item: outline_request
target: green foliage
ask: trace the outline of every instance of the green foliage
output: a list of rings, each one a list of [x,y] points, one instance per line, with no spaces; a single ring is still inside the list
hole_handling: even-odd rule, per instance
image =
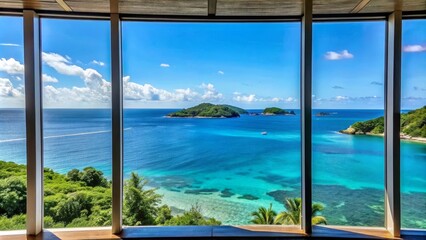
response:
[[[67,173],[67,177],[69,180],[77,182],[78,181],[84,182],[87,186],[94,187],[99,186],[103,187],[107,187],[108,185],[108,180],[103,176],[103,172],[99,171],[92,167],[85,167],[81,173],[78,169],[73,169]]]
[[[92,167],[87,167],[83,169],[81,176],[81,181],[85,182],[87,186],[95,187],[98,186],[104,187],[108,186],[108,182],[106,178],[104,178],[103,174],[104,173]]]
[[[272,107],[268,108],[265,108],[263,112],[263,114],[268,115],[295,115],[295,112],[293,111],[287,111],[277,107]]]
[[[70,170],[67,174],[67,178],[72,181],[80,181],[81,179],[81,174],[79,170],[77,169],[74,169]]]
[[[157,216],[155,220],[155,223],[158,225],[163,225],[169,220],[173,218],[171,208],[166,205],[162,205],[158,210]]]
[[[268,209],[261,207],[256,211],[252,212],[252,214],[251,214],[253,218],[251,221],[252,223],[257,224],[275,224],[275,222],[274,220],[277,215],[277,213],[273,210],[272,209],[272,205],[271,203]]]
[[[59,202],[57,206],[55,207],[56,213],[53,217],[55,221],[60,222],[65,222],[63,223],[68,224],[76,218],[82,217],[86,217],[91,214],[91,209],[93,206],[92,199],[88,195],[83,192],[77,192],[75,193],[69,194],[66,200]]]
[[[237,117],[241,116],[237,113],[245,110],[232,106],[228,105],[216,105],[208,103],[203,103],[196,106],[186,109],[181,110],[173,113],[168,114],[169,117],[201,117],[222,118],[220,117],[226,118],[230,118]]]
[[[23,168],[22,165],[17,164],[13,162],[10,162],[0,161],[0,179],[4,179],[13,176],[21,176],[25,177],[26,173],[26,168]]]
[[[355,129],[356,133],[362,133],[360,134],[370,133],[374,133],[376,134],[383,133],[384,127],[384,119],[383,117],[379,117],[371,120],[361,122],[357,122],[352,125],[351,127]]]
[[[245,110],[241,108],[235,106],[224,104],[219,106],[222,106],[227,107],[235,111],[240,114],[245,114],[249,113]]]
[[[25,214],[26,204],[26,184],[22,176],[12,176],[4,179],[0,179],[0,214],[8,217],[12,217],[14,215],[21,214]]]
[[[286,210],[278,214],[272,210],[272,204],[269,205],[271,206],[267,209],[263,207],[259,207],[258,211],[252,212],[252,216],[253,218],[251,222],[255,224],[271,224],[294,225],[299,225],[301,221],[301,198],[287,198],[284,203]],[[313,203],[312,208],[312,224],[327,224],[326,217],[319,215],[324,209],[323,205],[319,203]]]
[[[124,205],[123,209],[124,219],[123,218],[124,224],[132,226],[145,225],[154,225],[157,216],[158,206],[161,201],[162,196],[156,193],[156,189],[145,189],[149,181],[135,173],[131,173],[130,179],[125,182]]]
[[[201,213],[201,208],[198,204],[194,204],[189,211],[185,211],[182,215],[178,215],[166,221],[164,225],[174,225],[172,226],[181,225],[188,225],[195,226],[193,225],[208,226],[212,226],[221,225],[221,222],[213,218],[205,218]]]
[[[412,137],[419,137],[426,138],[426,106],[423,106],[423,107],[413,111],[401,115],[401,128],[403,133]]]
[[[301,222],[301,198],[287,198],[284,203],[286,210],[278,214],[274,222],[274,223],[278,224],[291,225],[299,225]],[[312,203],[312,224],[327,224],[326,218],[319,214],[324,210],[324,206],[319,203]]]
[[[18,215],[14,215],[14,216],[10,218],[6,216],[0,216],[0,230],[12,230],[25,229],[26,225],[26,217],[24,214],[20,214]]]
[[[411,137],[421,137],[426,138],[426,106],[409,112],[401,115],[401,132]],[[355,131],[356,134],[365,134],[367,133],[380,134],[384,133],[384,117],[379,117],[374,119],[365,121],[356,122],[351,126]]]
[[[80,172],[79,170],[72,170],[65,175],[54,172],[52,169],[44,168],[44,204],[45,226],[53,228],[58,227],[69,227],[73,226],[77,227],[92,226],[107,226],[111,224],[111,190],[108,181],[103,177],[103,173],[93,168],[87,168]],[[25,229],[26,190],[26,166],[10,162],[0,161],[0,230]],[[17,224],[12,224],[14,220]]]
[[[45,193],[44,200],[44,223],[46,228],[111,226],[111,190],[110,185],[101,171],[89,167],[82,170],[74,169],[65,174],[59,174],[48,168],[44,169],[44,189]],[[203,218],[198,207],[194,207],[189,211],[180,216],[173,217],[171,209],[166,205],[159,206],[162,196],[156,193],[156,189],[147,187],[148,181],[133,172],[130,178],[125,182],[124,193],[124,224],[129,225],[181,225],[186,223],[190,225],[217,225],[221,223],[216,220]],[[25,229],[26,190],[25,179],[27,166],[9,162],[0,161],[0,204],[0,230]]]

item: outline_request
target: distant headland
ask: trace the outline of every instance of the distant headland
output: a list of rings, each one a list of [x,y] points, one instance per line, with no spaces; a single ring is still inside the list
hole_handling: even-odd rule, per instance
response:
[[[401,114],[401,129],[400,138],[411,141],[426,143],[426,106],[409,112]],[[356,122],[344,130],[338,131],[341,133],[355,135],[371,135],[384,136],[384,116],[365,121]]]

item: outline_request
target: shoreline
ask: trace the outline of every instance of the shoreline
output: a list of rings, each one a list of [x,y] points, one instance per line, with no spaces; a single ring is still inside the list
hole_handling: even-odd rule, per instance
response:
[[[411,137],[411,136],[400,133],[400,140],[404,140],[408,142],[413,142],[417,143],[426,144],[426,138],[418,137]],[[339,133],[349,135],[360,135],[373,136],[384,137],[384,135],[383,133],[379,134],[371,133],[372,132],[362,133],[356,133],[350,130],[353,128],[349,128],[347,129],[338,131]]]

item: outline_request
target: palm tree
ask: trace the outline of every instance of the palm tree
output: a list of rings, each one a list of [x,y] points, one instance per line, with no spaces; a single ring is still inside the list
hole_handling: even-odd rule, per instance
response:
[[[280,213],[276,216],[274,223],[276,224],[295,225],[299,225],[301,221],[301,198],[287,198],[285,201],[285,207],[287,210]],[[314,203],[312,206],[312,224],[316,225],[317,224],[327,224],[326,218],[322,216],[318,215],[324,208],[323,204],[318,203]]]
[[[273,210],[272,209],[272,205],[271,203],[268,209],[261,207],[256,211],[252,212],[252,214],[251,214],[253,218],[251,221],[252,223],[257,224],[274,224],[274,218],[276,217],[277,213]]]

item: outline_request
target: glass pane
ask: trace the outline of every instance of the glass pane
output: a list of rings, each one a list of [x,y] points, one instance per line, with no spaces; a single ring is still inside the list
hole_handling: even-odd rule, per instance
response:
[[[281,214],[279,219],[272,211],[278,214],[285,211],[284,200],[299,202],[300,195],[300,119],[299,115],[300,49],[300,23],[183,23],[123,22],[124,118],[124,225],[203,225],[273,223],[299,225],[299,219],[292,221]],[[261,215],[260,207],[264,208],[272,217]],[[145,193],[152,198],[141,197]],[[298,213],[298,209],[286,209]]]
[[[384,142],[383,133],[384,95],[385,22],[381,21],[315,23],[313,27],[313,201],[318,202],[324,207],[323,214],[328,224],[335,225],[368,226],[384,226]]]
[[[0,230],[10,230],[25,229],[26,218],[26,141],[24,84],[24,72],[23,37],[22,26],[23,22],[21,17],[12,17],[0,16],[0,123]]]
[[[44,224],[46,228],[67,227],[105,226],[111,224],[111,108],[110,57],[110,28],[109,21],[42,19],[43,103],[44,162],[45,166],[44,177],[44,199],[45,215]]]
[[[402,228],[417,228],[426,229],[426,127],[426,27],[426,20],[403,20],[403,29],[402,80],[402,92],[401,107],[402,111],[401,118],[401,133],[403,137],[401,141],[401,182]]]

